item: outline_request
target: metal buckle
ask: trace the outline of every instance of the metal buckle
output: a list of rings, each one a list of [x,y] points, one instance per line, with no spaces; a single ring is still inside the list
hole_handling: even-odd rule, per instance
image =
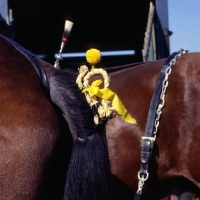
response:
[[[142,145],[144,140],[150,141],[150,148],[153,148],[154,142],[154,137],[143,136],[141,140],[141,147]]]

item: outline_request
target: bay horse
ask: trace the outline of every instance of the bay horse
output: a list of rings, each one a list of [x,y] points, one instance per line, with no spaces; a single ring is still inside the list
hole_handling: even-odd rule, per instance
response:
[[[148,193],[142,198],[147,199],[155,199],[164,198],[163,194],[170,193],[179,196],[180,199],[191,199],[183,195],[184,191],[194,193],[199,197],[200,180],[199,167],[199,146],[198,142],[200,125],[199,120],[200,115],[199,111],[200,107],[199,96],[200,92],[199,88],[200,80],[200,53],[190,53],[181,57],[173,67],[169,79],[169,83],[166,95],[166,104],[163,110],[158,131],[158,135],[154,152],[150,165],[150,177],[146,184],[148,188]],[[145,63],[141,65],[110,73],[110,88],[116,92],[133,117],[137,119],[138,125],[133,125],[126,123],[119,117],[108,121],[106,128],[106,135],[110,158],[112,174],[117,177],[134,191],[137,191],[137,173],[140,166],[141,138],[144,134],[147,117],[152,96],[161,67],[167,60],[160,60],[155,62]],[[168,188],[171,184],[171,189]]]
[[[100,140],[94,139],[95,134],[102,128],[97,127],[89,129],[86,135],[87,128],[80,127],[80,122],[76,122],[77,116],[73,116],[76,112],[80,115],[85,115],[85,108],[80,109],[77,103],[81,99],[81,95],[75,100],[74,95],[68,93],[68,103],[70,106],[59,100],[66,99],[56,91],[65,90],[67,71],[58,71],[52,75],[52,81],[50,80],[50,86],[54,87],[51,97],[54,103],[60,107],[73,132],[75,146],[72,158],[73,165],[70,166],[68,176],[69,182],[66,187],[65,199],[134,199],[133,191],[137,191],[138,173],[140,165],[141,138],[144,134],[147,116],[151,99],[161,67],[165,62],[165,60],[161,60],[155,62],[145,63],[138,66],[132,67],[110,73],[110,87],[120,98],[133,117],[137,119],[138,125],[133,125],[125,122],[119,117],[109,120],[106,125],[106,138],[112,175],[111,178],[108,173],[103,173],[104,180],[108,180],[114,182],[111,187],[108,183],[103,190],[103,184],[100,185],[101,175],[97,182],[92,175],[88,180],[88,174],[82,169],[90,170],[91,175],[99,170],[92,168],[91,163],[94,164],[94,157],[97,152],[97,162],[100,166],[100,170],[104,167],[109,167],[104,164],[103,154],[98,156]],[[199,160],[198,152],[199,148],[197,143],[199,123],[198,124],[199,114],[198,110],[200,105],[198,99],[200,70],[198,66],[200,59],[200,53],[193,53],[182,56],[173,67],[173,71],[169,80],[169,86],[167,90],[166,103],[161,119],[154,151],[153,157],[150,164],[150,176],[145,186],[144,193],[141,199],[190,199],[199,198],[200,194],[199,187],[199,177],[197,160]],[[89,188],[85,189],[84,185],[87,181],[92,183],[97,191],[97,196],[93,196],[93,189]],[[77,153],[81,164],[80,169],[77,165]],[[74,188],[73,183],[75,179],[80,186]],[[93,157],[89,159],[90,148],[92,148]],[[80,197],[85,191],[86,198]],[[89,114],[83,117],[87,121]],[[87,151],[82,148],[85,144]],[[91,138],[91,130],[94,130],[93,134]],[[81,146],[81,150],[78,150],[77,146]],[[101,149],[104,153],[105,146]],[[92,147],[90,147],[89,143],[93,143]],[[107,192],[112,190],[113,194]],[[80,129],[75,131],[78,126]],[[83,129],[84,134],[80,133]],[[83,157],[84,152],[87,156]],[[76,79],[71,77],[70,80]],[[69,96],[72,96],[70,101]],[[103,193],[104,190],[108,193]],[[89,126],[89,123],[85,122]]]
[[[72,137],[68,137],[67,134],[62,134],[62,129],[68,132],[68,128],[59,116],[56,108],[51,101],[41,81],[45,77],[43,73],[40,77],[30,60],[25,56],[10,43],[7,38],[0,35],[0,87],[1,92],[0,105],[1,110],[0,125],[0,199],[5,200],[9,200],[55,199],[62,199],[66,175],[67,161],[70,157],[71,150],[70,146]],[[47,73],[54,69],[52,65],[38,60]],[[31,55],[33,58],[37,59],[35,56]]]
[[[197,160],[199,160],[198,152],[199,148],[198,142],[199,114],[198,110],[200,106],[198,98],[199,92],[199,85],[200,69],[198,66],[200,62],[200,53],[191,53],[181,57],[174,66],[169,81],[169,86],[167,90],[166,103],[161,119],[158,131],[158,136],[154,150],[154,156],[151,160],[150,167],[150,176],[145,186],[145,192],[142,199],[160,199],[164,198],[173,199],[190,199],[199,198],[200,194],[199,187],[199,173]],[[120,70],[110,73],[110,87],[120,98],[132,116],[137,119],[138,125],[133,125],[125,122],[119,117],[109,120],[106,126],[106,137],[112,174],[114,181],[114,191],[115,195],[114,199],[133,199],[133,195],[131,191],[137,191],[137,185],[138,179],[137,174],[140,167],[141,138],[144,134],[149,107],[151,99],[161,67],[165,62],[165,60],[161,60],[155,62],[145,63],[141,65]],[[52,97],[56,104],[60,104],[55,99],[59,98],[57,94],[56,97]],[[68,123],[74,124],[71,119],[67,119]],[[109,195],[107,198],[101,196],[100,199],[110,199]],[[64,113],[69,113],[63,108]],[[75,199],[80,199],[75,195]],[[99,198],[88,198],[91,199],[97,199]]]
[[[0,85],[2,95],[0,102],[2,115],[0,119],[1,135],[0,183],[1,187],[0,192],[1,199],[37,199],[41,200],[76,199],[92,199],[96,200],[109,199],[134,199],[134,193],[137,189],[138,180],[137,175],[140,165],[141,138],[144,133],[147,116],[151,98],[159,71],[165,60],[147,63],[110,73],[110,88],[118,95],[129,112],[137,121],[137,125],[128,124],[119,117],[106,121],[97,126],[93,123],[93,114],[84,96],[75,83],[77,73],[68,69],[58,70],[51,65],[31,55],[44,69],[44,74],[38,73],[34,68],[32,63],[4,37],[0,36],[0,61],[1,71],[0,76],[1,80]],[[173,67],[169,80],[169,85],[166,96],[166,103],[160,123],[156,144],[149,168],[150,176],[145,185],[142,199],[161,199],[173,194],[180,198],[184,199],[188,193],[198,196],[200,184],[198,144],[199,95],[200,53],[192,53],[182,56]],[[49,87],[44,87],[45,81]]]

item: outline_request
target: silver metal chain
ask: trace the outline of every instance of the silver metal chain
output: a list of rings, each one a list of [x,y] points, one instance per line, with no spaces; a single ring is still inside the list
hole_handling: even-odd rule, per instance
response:
[[[160,96],[160,100],[156,111],[156,115],[154,123],[153,139],[154,143],[156,139],[156,135],[158,130],[160,117],[162,113],[162,110],[165,104],[165,96],[168,85],[168,79],[172,69],[172,66],[175,65],[175,64],[180,57],[188,52],[187,50],[180,49],[179,53],[170,61],[169,65],[166,69],[165,74],[165,79],[163,80],[161,92]],[[137,200],[139,200],[142,193],[143,185],[144,187],[144,182],[148,179],[149,175],[149,174],[147,171],[144,175],[144,173],[141,174],[139,170],[138,174],[138,178],[139,180],[138,185],[138,189],[134,199]]]
[[[156,111],[156,115],[154,125],[154,129],[153,133],[154,141],[156,140],[156,135],[158,130],[159,124],[159,120],[162,113],[162,110],[165,104],[165,96],[168,85],[168,80],[170,73],[171,75],[172,66],[175,65],[175,64],[180,57],[188,52],[187,50],[180,49],[179,54],[176,55],[170,62],[170,63],[165,72],[165,79],[163,80],[161,93],[160,96],[160,101]]]
[[[138,178],[139,180],[138,185],[138,189],[136,194],[137,194],[134,199],[135,200],[139,200],[140,198],[141,193],[142,195],[142,191],[144,184],[144,182],[148,179],[149,175],[149,173],[148,173],[143,174],[145,173],[141,174],[139,171],[138,173]]]

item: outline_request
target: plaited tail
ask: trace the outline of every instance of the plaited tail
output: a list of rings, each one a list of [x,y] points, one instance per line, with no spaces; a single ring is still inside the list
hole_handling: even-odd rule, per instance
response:
[[[76,77],[73,71],[67,69],[63,70],[57,70],[49,75],[50,92],[52,101],[62,110],[63,115],[68,122],[73,139],[73,148],[70,162],[68,168],[65,189],[64,200],[107,200],[112,198],[111,192],[112,190],[111,181],[111,177],[108,153],[105,138],[102,133],[104,126],[95,126],[93,119],[93,115],[89,105],[86,101],[85,97],[79,89],[75,81]]]

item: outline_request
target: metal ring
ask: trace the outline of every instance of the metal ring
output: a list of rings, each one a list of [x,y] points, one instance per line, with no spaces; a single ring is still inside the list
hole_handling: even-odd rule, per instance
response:
[[[143,173],[145,172],[138,172],[138,179],[141,181],[146,181],[148,179],[149,175],[149,173],[147,172]],[[144,179],[144,174],[146,177]],[[142,174],[142,178],[141,176]]]

